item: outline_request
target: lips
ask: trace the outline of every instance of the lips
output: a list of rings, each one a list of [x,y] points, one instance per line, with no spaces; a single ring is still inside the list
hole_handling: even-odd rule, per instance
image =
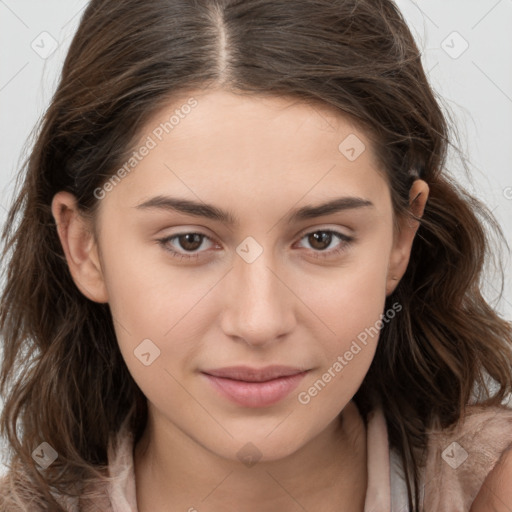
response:
[[[295,389],[308,371],[301,368],[285,366],[271,366],[259,369],[244,366],[233,367],[209,370],[202,373],[215,390],[223,397],[240,406],[252,408],[269,406],[275,404],[283,399]]]
[[[257,369],[246,366],[235,366],[205,371],[202,372],[215,377],[219,377],[248,382],[262,382],[282,377],[286,377],[291,375],[295,375],[307,371],[303,368],[292,367],[286,366],[275,365]]]

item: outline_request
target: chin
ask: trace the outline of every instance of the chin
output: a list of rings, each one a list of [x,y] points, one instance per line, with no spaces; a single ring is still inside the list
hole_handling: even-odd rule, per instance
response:
[[[304,432],[292,432],[283,425],[277,426],[280,422],[274,422],[271,427],[267,429],[263,432],[259,431],[251,431],[250,428],[241,430],[238,432],[231,431],[233,438],[226,436],[219,444],[219,440],[213,440],[206,446],[209,450],[226,459],[243,462],[249,467],[258,462],[270,462],[284,459],[292,455],[301,449],[310,439],[304,437]],[[281,432],[278,431],[282,428]]]

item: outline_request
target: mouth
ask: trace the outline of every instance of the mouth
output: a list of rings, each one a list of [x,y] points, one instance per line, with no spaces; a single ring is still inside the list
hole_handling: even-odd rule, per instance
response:
[[[269,406],[275,404],[283,399],[293,391],[309,371],[296,367],[274,365],[259,369],[243,366],[230,367],[211,370],[201,372],[212,386],[225,398],[241,406],[252,408]]]
[[[235,366],[209,370],[202,372],[211,376],[249,382],[262,382],[284,377],[295,375],[306,371],[304,368],[279,365],[274,365],[259,369],[246,366]]]

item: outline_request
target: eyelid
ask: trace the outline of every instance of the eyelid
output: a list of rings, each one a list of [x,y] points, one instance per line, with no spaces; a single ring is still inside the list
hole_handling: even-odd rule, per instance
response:
[[[348,232],[339,231],[344,228],[337,225],[320,225],[318,226],[309,226],[293,236],[292,240],[303,238],[306,235],[319,231],[338,232],[347,238],[354,238],[354,230],[345,225],[344,227]],[[205,232],[210,230],[203,226],[189,226],[191,227],[185,226],[180,226],[180,231],[167,235],[161,237],[161,239],[165,238],[168,239],[188,234],[198,234],[203,236],[218,245],[222,245],[218,241],[216,237]]]
[[[305,230],[300,231],[298,235],[296,235],[297,238],[301,238],[308,234],[320,231],[337,232],[344,236],[351,239],[354,235],[354,230],[353,230],[346,226],[344,227],[348,232],[348,233],[341,231],[343,228],[342,226],[326,225],[320,225],[319,227],[315,226],[310,227],[303,229]]]

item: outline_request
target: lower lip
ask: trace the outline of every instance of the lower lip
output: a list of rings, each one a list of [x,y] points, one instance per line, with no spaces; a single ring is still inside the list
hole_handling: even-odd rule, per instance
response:
[[[254,408],[270,406],[282,400],[294,390],[308,371],[297,374],[278,378],[263,382],[250,382],[217,377],[207,374],[203,374],[216,389],[224,396],[241,406]]]

